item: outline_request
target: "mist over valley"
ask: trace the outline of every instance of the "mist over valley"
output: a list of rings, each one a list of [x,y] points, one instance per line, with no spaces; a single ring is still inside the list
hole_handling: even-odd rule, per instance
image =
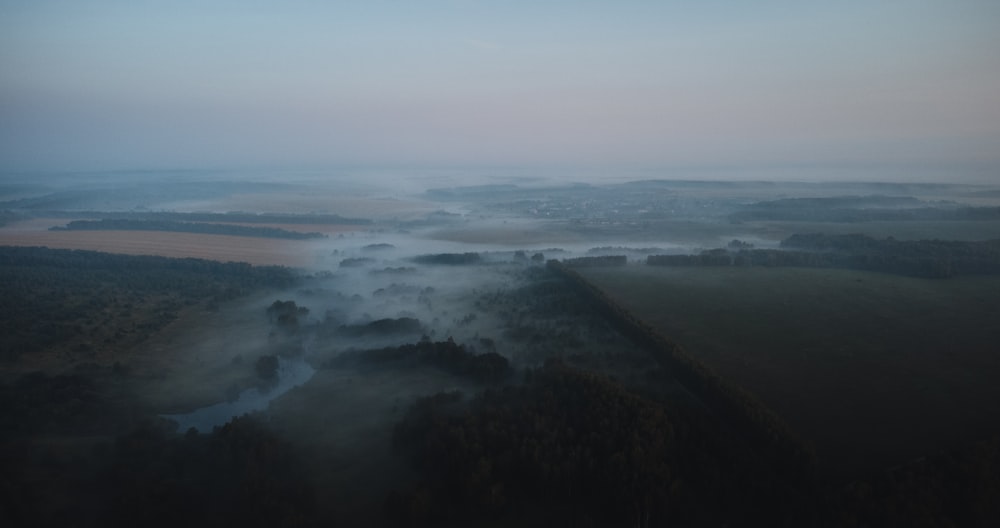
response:
[[[481,175],[482,184],[464,185],[444,175],[427,188],[382,186],[375,178],[346,185],[314,177],[243,181],[208,172],[57,179],[6,183],[0,197],[4,306],[3,383],[5,484],[20,490],[3,506],[9,518],[29,524],[174,523],[186,518],[365,525],[517,523],[664,524],[762,523],[781,518],[808,525],[839,524],[854,519],[886,521],[885,504],[895,504],[897,519],[989,519],[1000,409],[993,379],[1000,371],[995,351],[1000,303],[1000,194],[995,186],[962,184],[648,180],[600,184]],[[928,513],[911,488],[933,489],[935,509]],[[959,497],[952,485],[981,491]]]

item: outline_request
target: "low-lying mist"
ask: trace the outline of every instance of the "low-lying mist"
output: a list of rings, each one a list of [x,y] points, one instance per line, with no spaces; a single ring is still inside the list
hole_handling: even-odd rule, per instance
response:
[[[654,513],[666,519],[736,519],[763,514],[748,503],[808,505],[833,488],[795,487],[812,457],[771,409],[728,379],[747,376],[783,395],[804,372],[859,372],[850,340],[804,335],[809,354],[780,344],[746,348],[738,330],[762,338],[796,334],[781,325],[803,328],[813,310],[790,301],[767,306],[776,328],[738,312],[740,296],[770,279],[767,294],[795,300],[778,289],[790,280],[845,281],[853,288],[920,300],[928,281],[937,281],[935,292],[987,320],[997,303],[969,294],[980,274],[988,292],[994,271],[1000,192],[987,186],[880,183],[724,182],[639,180],[597,184],[521,173],[477,176],[475,183],[452,173],[424,175],[394,186],[386,175],[347,185],[311,174],[281,179],[261,176],[242,188],[227,174],[191,174],[140,181],[111,174],[89,189],[71,179],[0,188],[0,235],[16,240],[97,240],[113,251],[130,252],[151,228],[180,230],[190,245],[166,248],[174,256],[206,255],[222,261],[283,252],[295,270],[184,259],[159,259],[145,276],[137,271],[142,259],[96,253],[37,249],[15,252],[1,262],[17,280],[6,286],[20,314],[34,314],[45,338],[15,335],[31,347],[9,354],[3,396],[13,410],[9,435],[35,455],[21,464],[27,474],[52,450],[47,434],[65,435],[65,460],[88,459],[91,466],[66,464],[78,478],[97,467],[114,467],[105,492],[131,500],[162,484],[180,497],[218,477],[191,469],[218,455],[228,477],[258,475],[257,489],[289,492],[271,505],[282,520],[302,516],[355,526],[532,517],[536,510],[555,520],[569,505],[583,525]],[[894,453],[843,425],[836,448],[822,454],[856,478]],[[156,505],[139,501],[134,509],[96,506],[89,519],[147,519]],[[265,238],[268,229],[192,229],[197,223],[274,228],[314,234],[306,240]],[[971,349],[969,358],[928,356],[922,364],[978,365],[992,373],[993,363]],[[902,326],[841,299],[843,309],[887,332]],[[801,403],[801,409],[830,403],[830,415],[805,422],[818,432],[842,414],[838,401]],[[58,228],[75,219],[115,221],[99,232]],[[610,424],[626,424],[643,435],[599,434]],[[860,338],[866,351],[892,364],[894,355]],[[723,379],[701,361],[721,357],[729,375]],[[38,496],[74,496],[67,480]],[[770,482],[752,500],[744,490],[754,478]],[[673,509],[632,504],[636,496],[653,497]],[[680,280],[686,301],[662,298]],[[867,458],[843,462],[846,444]],[[898,387],[946,387],[916,379]],[[878,280],[878,273],[906,275],[907,281]],[[891,423],[910,428],[909,410]],[[689,352],[672,340],[676,334],[694,345]],[[636,315],[622,308],[634,301],[646,311]],[[940,407],[961,397],[935,397]],[[268,472],[241,471],[267,463]],[[737,344],[720,349],[720,335]],[[641,486],[628,474],[653,479]],[[160,501],[165,508],[192,500]],[[831,315],[816,324],[848,320]],[[827,466],[823,478],[841,478]]]

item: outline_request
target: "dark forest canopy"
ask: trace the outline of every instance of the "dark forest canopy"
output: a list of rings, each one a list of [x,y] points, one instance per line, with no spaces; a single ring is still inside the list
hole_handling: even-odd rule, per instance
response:
[[[592,256],[572,258],[563,260],[564,264],[573,267],[613,266],[624,266],[627,262],[627,257],[623,255],[608,255],[606,256]]]
[[[464,253],[452,253],[430,254],[417,256],[412,259],[415,262],[422,264],[453,265],[466,265],[477,264],[481,262],[482,258],[478,253],[472,252]]]
[[[72,221],[61,227],[56,226],[49,229],[53,231],[110,230],[182,232],[189,233],[287,239],[300,240],[327,238],[324,234],[316,232],[300,232],[271,227],[246,226],[240,225],[199,222],[186,222],[163,220],[123,219],[79,220]]]
[[[422,364],[434,366],[452,374],[484,382],[495,382],[504,380],[510,373],[508,360],[503,356],[495,352],[477,353],[468,347],[459,344],[450,338],[446,341],[434,342],[426,338],[416,343],[377,349],[348,351],[325,363],[324,368],[341,368],[351,365],[378,365],[382,366]]]
[[[361,267],[376,263],[377,261],[374,259],[366,257],[352,257],[340,260],[339,266],[344,268],[351,267]]]
[[[344,336],[353,337],[410,334],[420,334],[425,331],[419,320],[409,317],[402,317],[400,318],[385,318],[361,324],[342,325],[337,328],[337,333]]]
[[[543,518],[561,510],[561,521],[573,526],[723,525],[730,521],[757,522],[776,515],[768,510],[783,501],[789,510],[798,505],[800,490],[776,479],[767,467],[742,457],[748,454],[722,436],[711,421],[701,420],[677,407],[639,396],[607,377],[569,367],[558,361],[550,361],[541,369],[528,372],[526,383],[483,393],[466,406],[455,408],[459,394],[443,393],[419,400],[395,428],[394,445],[410,457],[425,479],[416,490],[393,495],[388,504],[399,522],[433,525],[482,518],[498,518],[523,508],[537,508]],[[740,470],[723,469],[739,458]]]
[[[74,356],[85,358],[98,346],[103,348],[125,346],[142,340],[174,319],[180,309],[191,304],[204,302],[208,305],[237,297],[259,287],[289,287],[300,279],[290,268],[271,266],[254,266],[244,263],[115,254],[78,250],[53,249],[34,247],[0,247],[0,321],[0,348],[9,359],[34,351],[64,348]],[[108,324],[108,317],[117,317],[117,324]]]
[[[385,243],[375,243],[366,245],[361,248],[364,251],[380,251],[384,250],[397,249],[393,244]]]

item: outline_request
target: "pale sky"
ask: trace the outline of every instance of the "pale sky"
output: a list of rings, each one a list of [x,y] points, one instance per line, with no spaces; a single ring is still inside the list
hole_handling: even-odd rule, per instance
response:
[[[742,167],[765,172],[770,167],[938,168],[946,174],[1000,180],[1000,2],[995,0],[799,1],[519,1],[121,0],[0,0],[0,171],[343,166],[442,167],[466,166],[652,168]]]

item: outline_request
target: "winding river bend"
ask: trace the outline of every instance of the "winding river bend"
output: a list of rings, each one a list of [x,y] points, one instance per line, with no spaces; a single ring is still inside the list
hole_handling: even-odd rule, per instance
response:
[[[297,386],[305,384],[315,373],[315,369],[302,358],[289,359],[279,358],[278,380],[276,384],[264,388],[256,387],[242,391],[236,400],[215,404],[197,409],[189,413],[160,415],[163,417],[178,422],[178,432],[185,432],[192,428],[203,433],[211,432],[214,427],[223,425],[233,418],[249,413],[266,409],[272,401]]]

